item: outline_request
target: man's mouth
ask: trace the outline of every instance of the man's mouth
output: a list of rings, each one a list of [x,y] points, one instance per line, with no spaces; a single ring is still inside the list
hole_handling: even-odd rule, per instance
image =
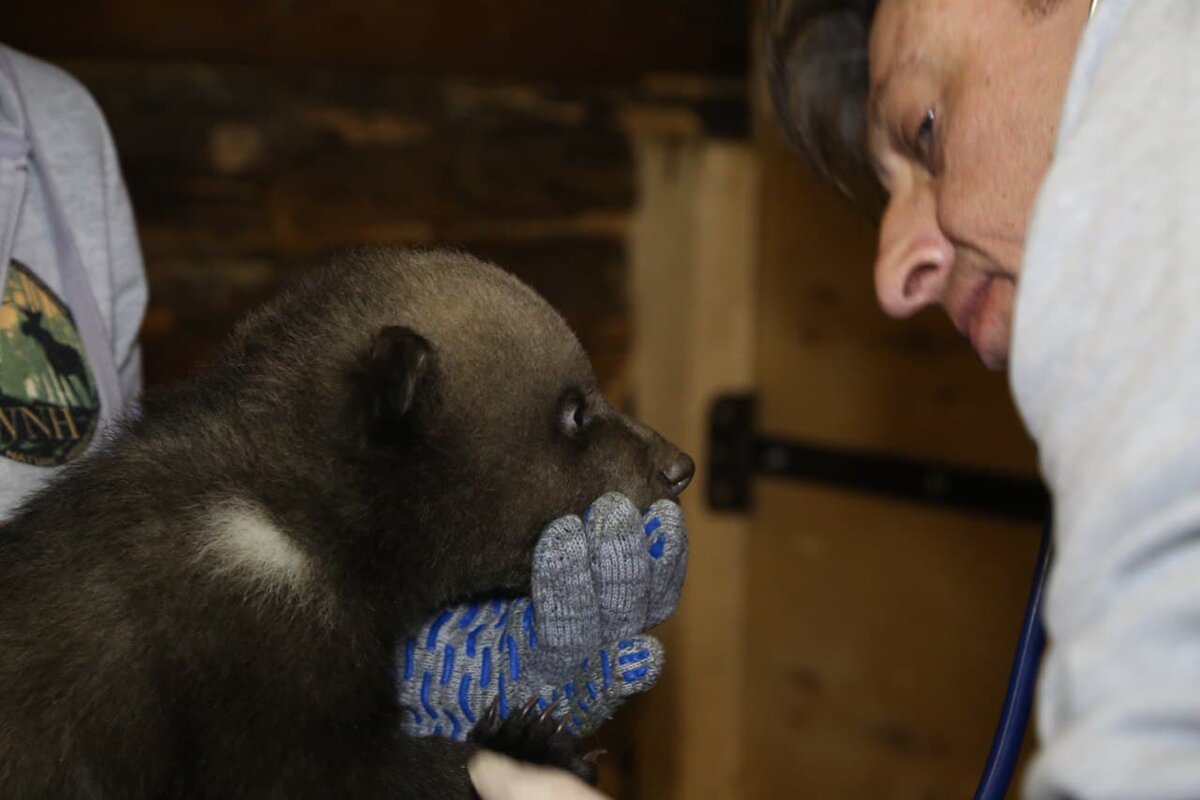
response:
[[[985,275],[973,286],[963,302],[951,310],[951,316],[956,329],[971,342],[972,347],[985,362],[989,362],[989,356],[985,349],[988,318],[986,312],[991,290],[994,282],[994,275]]]

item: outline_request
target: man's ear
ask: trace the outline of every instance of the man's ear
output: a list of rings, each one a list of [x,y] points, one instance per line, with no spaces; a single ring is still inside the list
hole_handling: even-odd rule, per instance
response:
[[[428,384],[427,376],[432,372],[434,361],[434,349],[427,339],[409,328],[402,326],[385,326],[375,334],[362,361],[357,383],[360,396],[359,400],[368,437],[374,439],[394,439],[407,426],[403,424],[419,395]]]

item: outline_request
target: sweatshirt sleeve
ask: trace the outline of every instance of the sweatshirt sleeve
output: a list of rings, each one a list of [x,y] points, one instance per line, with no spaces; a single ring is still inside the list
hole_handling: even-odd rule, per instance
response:
[[[125,406],[135,403],[142,386],[141,360],[138,337],[147,304],[147,285],[134,217],[112,136],[100,107],[85,87],[64,70],[13,50],[6,50],[17,66],[32,117],[27,124],[35,127],[48,158],[74,239],[102,316],[105,322]]]
[[[1039,446],[1042,468],[1054,496],[1056,555],[1046,599],[1046,622],[1050,643],[1039,686],[1038,729],[1042,746],[1025,783],[1033,800],[1194,800],[1200,796],[1200,4],[1192,0],[1106,0],[1083,41],[1068,97],[1055,161],[1041,192],[1031,228],[1016,309],[1011,379],[1018,405]]]
[[[103,145],[105,209],[109,263],[113,282],[111,319],[113,352],[123,397],[127,405],[136,403],[142,391],[142,370],[141,353],[138,337],[147,306],[147,287],[142,256],[132,209],[112,140],[105,124]]]

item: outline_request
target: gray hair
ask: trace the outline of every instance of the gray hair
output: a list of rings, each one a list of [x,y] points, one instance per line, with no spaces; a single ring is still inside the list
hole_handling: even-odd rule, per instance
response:
[[[869,162],[867,150],[867,99],[869,84],[867,49],[869,33],[878,0],[768,0],[765,12],[765,62],[767,82],[775,110],[787,138],[819,176],[835,184],[846,196],[875,205],[882,194]]]
[[[867,146],[867,107],[869,88],[868,47],[870,28],[880,0],[766,0],[764,49],[766,78],[777,117],[789,141],[818,175],[837,186],[844,194],[879,213],[884,195],[870,162]],[[1015,0],[1037,18],[1043,18],[1064,5],[1061,0]]]

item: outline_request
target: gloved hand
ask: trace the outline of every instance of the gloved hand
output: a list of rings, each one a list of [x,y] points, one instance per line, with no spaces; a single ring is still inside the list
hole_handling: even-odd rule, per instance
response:
[[[494,699],[502,715],[536,698],[539,708],[554,707],[551,713],[577,735],[591,733],[628,697],[654,685],[663,666],[663,646],[654,637],[639,635],[671,616],[677,603],[686,569],[688,537],[679,505],[665,500],[654,503],[644,517],[623,495],[607,494],[596,501],[583,516],[562,517],[546,527],[533,552],[532,598],[498,599],[447,609],[404,642],[398,655],[397,675],[404,730],[412,736],[442,735],[461,741]]]

